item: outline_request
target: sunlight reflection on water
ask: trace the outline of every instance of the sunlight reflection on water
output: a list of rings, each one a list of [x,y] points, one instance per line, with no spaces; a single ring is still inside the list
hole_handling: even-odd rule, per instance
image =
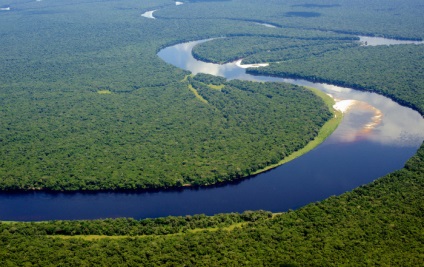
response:
[[[412,109],[403,107],[391,100],[385,97],[374,93],[364,92],[348,88],[322,83],[313,83],[305,80],[280,78],[263,76],[255,76],[247,74],[245,68],[238,66],[239,62],[233,62],[221,65],[217,64],[201,62],[193,58],[191,51],[195,45],[211,40],[211,39],[185,43],[166,48],[157,54],[165,61],[183,69],[188,70],[195,74],[200,72],[223,77],[230,79],[237,79],[255,81],[285,82],[303,86],[312,87],[316,88],[330,95],[338,101],[345,101],[349,100],[352,105],[345,112],[343,121],[335,132],[329,137],[328,142],[332,143],[345,142],[354,142],[357,140],[366,140],[381,144],[400,147],[404,146],[411,147],[419,147],[424,137],[424,121],[421,115]]]

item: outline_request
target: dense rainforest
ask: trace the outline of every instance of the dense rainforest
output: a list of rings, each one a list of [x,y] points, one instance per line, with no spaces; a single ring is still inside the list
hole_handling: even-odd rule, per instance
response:
[[[300,60],[357,47],[356,37],[332,32],[289,27],[271,28],[258,24],[259,18],[248,21],[222,17],[228,11],[241,16],[247,7],[252,10],[254,2],[222,1],[201,1],[177,6],[172,0],[142,5],[134,2],[70,2],[63,0],[53,3],[19,1],[1,14],[2,45],[7,53],[1,54],[0,126],[0,190],[75,190],[142,189],[207,184],[243,177],[277,161],[306,144],[323,124],[316,116],[329,119],[328,112],[321,113],[325,104],[311,105],[316,112],[298,111],[305,117],[281,125],[286,136],[273,137],[278,134],[277,128],[265,130],[265,124],[279,125],[280,115],[263,112],[262,126],[247,118],[255,113],[225,114],[230,110],[221,104],[217,107],[199,100],[184,79],[188,73],[165,64],[155,54],[160,48],[179,42],[221,36],[234,37],[205,43],[196,48],[195,53],[199,57],[206,52],[212,55],[212,61],[223,62],[246,56],[246,62]],[[259,102],[254,94],[236,99],[232,96],[212,92],[230,107],[233,101],[241,101],[245,112],[248,106]],[[205,7],[218,10],[223,4],[225,9],[206,19],[195,18]],[[273,19],[270,8],[277,3],[270,3],[260,8],[263,17]],[[156,9],[157,19],[148,19],[139,16],[143,11]],[[299,7],[280,3],[279,11],[295,12]],[[170,12],[176,16],[193,9],[193,15],[185,18],[171,18],[166,15]],[[296,97],[300,102],[295,104],[300,108],[309,101],[302,97]],[[275,105],[269,98],[262,98],[260,105]],[[259,153],[260,157],[253,161],[246,156]],[[309,134],[295,137],[297,131],[304,131]],[[293,104],[290,111],[280,113],[289,115],[296,108]],[[278,106],[267,106],[269,112]],[[378,22],[385,16],[373,18]],[[244,125],[235,121],[244,120]],[[228,116],[236,118],[227,121]]]
[[[254,74],[302,78],[309,80],[329,83],[342,86],[379,93],[393,99],[402,104],[407,105],[423,113],[424,97],[424,76],[422,72],[424,68],[424,47],[421,45],[397,45],[395,46],[371,47],[358,47],[342,50],[332,51],[323,55],[310,57],[303,60],[292,60],[284,62],[284,64],[273,64],[264,68],[249,70],[249,73]]]
[[[1,55],[0,126],[0,190],[49,190],[58,191],[123,189],[128,190],[175,187],[186,185],[205,185],[240,178],[276,162],[304,146],[315,137],[319,129],[331,116],[324,103],[308,91],[290,86],[280,85],[280,89],[289,93],[280,93],[277,88],[249,83],[227,86],[219,93],[211,89],[201,90],[201,94],[214,94],[209,104],[200,100],[191,92],[189,83],[183,79],[188,73],[167,65],[156,56],[157,51],[168,44],[223,34],[235,34],[260,33],[262,28],[242,22],[217,21],[211,24],[207,19],[193,27],[189,20],[177,20],[173,25],[182,30],[176,32],[169,28],[169,21],[154,20],[140,17],[141,8],[135,8],[138,4],[130,1],[125,8],[118,6],[124,3],[78,3],[70,5],[68,1],[59,1],[52,5],[46,2],[16,4],[9,13],[2,13],[2,42],[7,52]],[[162,5],[176,5],[171,1],[163,1]],[[325,36],[335,34],[316,33]],[[258,108],[252,113],[251,106]],[[143,8],[157,8],[147,5]]]
[[[202,74],[192,77],[186,72],[165,64],[156,55],[160,48],[177,42],[223,36],[232,38],[216,40],[198,47],[198,57],[206,54],[210,61],[225,62],[245,57],[254,62],[276,62],[268,68],[256,70],[278,76],[287,75],[337,83],[384,94],[423,113],[424,105],[422,74],[423,46],[362,47],[345,33],[353,33],[409,39],[424,38],[422,6],[419,0],[396,1],[377,0],[370,3],[359,1],[316,1],[312,4],[295,1],[219,1],[192,1],[176,6],[174,1],[69,1],[65,0],[32,2],[18,0],[7,10],[0,10],[0,34],[4,53],[0,53],[0,182],[3,190],[45,188],[60,190],[161,187],[195,183],[209,184],[224,178],[247,175],[252,165],[256,169],[280,159],[314,137],[318,129],[331,115],[321,100],[307,90],[283,84],[259,84],[225,80]],[[403,168],[348,193],[281,214],[260,211],[210,216],[200,215],[139,220],[119,219],[19,223],[0,222],[0,265],[5,266],[88,266],[263,265],[302,266],[377,265],[420,266],[424,260],[423,234],[424,146]],[[275,139],[281,147],[292,139],[297,141],[281,150],[270,150],[265,135]],[[243,145],[241,162],[236,162],[229,151],[236,151]],[[155,9],[155,19],[141,18],[140,13]],[[255,158],[247,157],[252,150],[263,152]],[[289,120],[287,125],[275,125],[275,120]],[[224,165],[211,164],[210,154]],[[292,114],[285,118],[279,111],[283,108]],[[287,133],[278,136],[273,130],[279,128]],[[249,148],[248,141],[264,140]],[[280,27],[271,28],[257,23],[267,23]],[[244,132],[240,140],[231,134]],[[295,109],[289,104],[299,104],[301,108]],[[251,111],[246,103],[256,104]]]
[[[199,83],[176,83],[161,89],[140,89],[129,98],[120,94],[92,94],[102,102],[83,100],[88,106],[82,103],[65,103],[66,107],[47,102],[17,106],[17,99],[5,97],[3,101],[5,107],[15,108],[16,116],[10,116],[1,121],[6,129],[2,147],[3,155],[0,185],[2,190],[25,189],[74,190],[123,189],[139,189],[191,185],[212,184],[246,176],[271,164],[275,164],[291,153],[300,149],[315,137],[322,126],[332,115],[322,100],[309,91],[299,87],[282,84],[264,84],[234,81],[222,84],[222,90],[215,90]],[[26,120],[34,117],[24,111],[30,110],[38,120],[31,123]],[[198,91],[199,100],[188,88]],[[60,115],[53,113],[69,108]]]
[[[315,55],[319,55],[332,50],[341,50],[344,48],[358,46],[359,44],[352,41],[358,38],[350,37],[344,37],[347,39],[340,39],[341,37],[333,36],[312,37],[311,39],[279,36],[272,37],[264,36],[242,36],[222,39],[218,39],[200,44],[194,47],[193,52],[193,56],[198,59],[204,61],[218,63],[225,63],[241,59],[243,59],[243,63],[249,64],[252,63],[275,62],[293,59],[308,58]]]
[[[187,265],[191,266],[208,265],[251,265],[324,266],[355,265],[418,266],[422,264],[424,249],[422,240],[423,214],[422,210],[424,183],[423,179],[424,163],[424,151],[422,147],[416,156],[409,160],[405,168],[351,192],[316,203],[312,203],[298,210],[274,215],[267,212],[246,212],[242,214],[222,214],[210,217],[201,215],[140,220],[126,219],[83,221],[63,221],[20,223],[0,223],[0,262],[2,266],[24,265],[29,266],[55,266],[59,264],[63,266],[90,266],[94,265],[109,266],[164,266]]]
[[[220,19],[264,23],[276,26],[282,26],[287,32],[291,29],[306,29],[372,36],[382,36],[399,39],[413,39],[420,40],[424,39],[422,12],[422,2],[418,0],[396,1],[379,0],[369,1],[359,1],[341,0],[335,1],[327,0],[305,1],[292,0],[282,1],[268,1],[264,4],[260,5],[255,1],[231,0],[233,1],[206,1],[201,4],[188,5],[182,9],[177,6],[159,10],[154,13],[156,17],[164,19],[185,19],[190,18],[194,20],[213,19]]]
[[[384,95],[404,105],[408,105],[422,113],[424,79],[422,73],[424,66],[423,45],[363,46],[359,42],[326,40],[317,42],[308,40],[294,39],[297,45],[287,42],[282,38],[264,39],[265,45],[261,46],[261,37],[255,36],[253,37],[237,37],[213,40],[199,45],[194,52],[195,57],[203,60],[213,62],[229,62],[239,58],[243,58],[243,63],[271,63],[266,67],[248,69],[247,72],[254,75],[261,75],[296,78],[300,78],[316,82],[324,82],[336,85],[374,92]],[[321,42],[334,49],[322,50]],[[274,45],[277,49],[271,49]],[[277,45],[278,41],[281,45]]]

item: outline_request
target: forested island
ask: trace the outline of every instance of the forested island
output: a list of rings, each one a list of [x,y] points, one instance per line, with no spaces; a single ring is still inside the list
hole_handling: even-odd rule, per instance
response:
[[[18,1],[7,10],[0,10],[0,34],[4,53],[0,53],[0,187],[2,191],[48,190],[57,191],[167,188],[188,185],[206,185],[242,178],[278,162],[315,138],[321,128],[333,115],[323,100],[305,88],[283,84],[230,81],[208,75],[194,75],[164,63],[156,55],[161,48],[186,41],[222,37],[195,47],[194,56],[212,62],[230,62],[244,57],[244,63],[271,63],[267,68],[249,69],[249,73],[301,78],[332,83],[383,94],[424,114],[423,45],[382,46],[372,47],[361,46],[354,34],[420,40],[424,37],[423,5],[417,0],[408,0],[397,3],[381,0],[370,3],[343,0],[336,4],[322,0],[313,4],[294,1],[187,1],[181,6],[170,0],[150,1]],[[251,265],[384,265],[417,266],[422,264],[424,251],[422,236],[423,220],[424,150],[423,145],[402,169],[352,191],[296,210],[278,214],[265,211],[249,211],[239,214],[199,215],[138,220],[121,218],[88,221],[0,222],[0,265],[5,266],[62,266]],[[140,14],[155,9],[155,19],[143,18]]]

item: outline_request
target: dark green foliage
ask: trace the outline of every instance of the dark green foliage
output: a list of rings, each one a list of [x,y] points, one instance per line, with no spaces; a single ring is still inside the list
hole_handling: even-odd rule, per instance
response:
[[[222,39],[218,39],[200,44],[194,47],[193,52],[193,56],[198,59],[204,61],[218,63],[224,63],[234,61],[243,58],[243,63],[250,64],[250,63],[275,62],[285,60],[304,58],[334,50],[357,46],[359,44],[352,42],[356,37],[351,37],[343,39],[343,37],[333,37],[325,36],[308,39],[302,39],[294,37],[275,37],[253,36],[242,36]]]
[[[161,63],[154,55],[159,48],[183,40],[230,35],[271,31],[254,26],[247,27],[245,22],[219,21],[213,18],[253,19],[300,27],[329,29],[401,37],[423,37],[422,8],[420,0],[396,1],[339,1],[337,7],[321,8],[329,2],[316,1],[313,6],[293,7],[310,11],[315,8],[325,15],[313,18],[282,17],[297,1],[256,1],[239,0],[189,4],[183,9],[170,7],[157,15],[187,18],[203,18],[207,16],[212,20],[169,20],[165,23],[159,20],[133,21],[140,15],[140,9],[149,10],[158,5],[174,5],[172,1],[112,1],[92,2],[56,0],[53,9],[48,0],[33,8],[38,2],[16,1],[16,12],[1,13],[0,32],[4,53],[0,53],[0,150],[0,172],[2,183],[12,188],[36,186],[31,175],[3,179],[12,166],[14,172],[31,173],[50,172],[58,166],[68,172],[71,164],[76,171],[90,169],[79,164],[96,162],[103,173],[114,172],[118,178],[109,180],[108,185],[117,181],[128,186],[133,183],[119,178],[121,169],[130,165],[141,166],[139,160],[157,165],[155,154],[162,162],[178,145],[166,133],[184,132],[190,123],[190,133],[205,134],[205,129],[229,115],[229,121],[239,122],[238,118],[252,114],[237,114],[234,108],[222,104],[228,102],[247,113],[243,103],[247,98],[256,110],[281,99],[277,93],[294,93],[291,89],[277,90],[278,85],[270,85],[270,90],[248,83],[230,82],[220,91],[207,87],[223,83],[206,75],[197,75],[190,82],[209,103],[205,105],[188,90],[187,84],[179,82],[187,73]],[[234,266],[239,265],[262,266],[421,266],[423,262],[424,145],[407,163],[405,168],[351,192],[271,218],[268,212],[254,212],[211,216],[172,217],[137,221],[129,219],[64,222],[22,223],[0,223],[0,266]],[[318,79],[328,78],[325,73],[301,72],[317,65],[328,68],[336,81],[384,93],[423,112],[422,83],[422,47],[352,48],[343,62],[328,64],[330,60],[342,60],[343,51],[292,63],[291,68],[297,68],[293,75],[314,75]],[[57,234],[69,235],[84,234],[126,235],[147,234],[144,238],[127,237],[116,239],[107,238],[93,241],[57,238]],[[98,180],[82,180],[68,177],[56,186],[98,186]],[[237,222],[249,222],[232,230],[192,232],[188,229],[217,227],[222,228]],[[112,95],[96,94],[100,90],[110,90]],[[352,59],[358,60],[369,59],[356,66]],[[132,149],[141,139],[149,141]],[[361,76],[351,78],[346,73],[356,73]],[[145,158],[138,159],[140,149]],[[289,73],[279,68],[278,74]],[[140,181],[135,173],[133,181]],[[172,163],[166,168],[174,170]],[[380,55],[387,60],[377,60]],[[109,13],[106,19],[98,19]]]
[[[394,266],[418,266],[422,264],[424,249],[422,245],[423,213],[422,209],[424,184],[422,172],[424,168],[424,147],[407,163],[406,168],[382,178],[369,185],[362,187],[338,197],[332,197],[320,203],[313,203],[301,209],[270,218],[267,212],[250,212],[247,219],[241,215],[231,214],[208,217],[200,215],[189,217],[173,217],[137,221],[129,219],[65,222],[27,223],[0,223],[0,262],[2,266],[32,263],[36,266],[61,265],[65,266],[80,265],[125,266],[144,265],[148,266],[179,265],[247,265],[251,266],[266,265],[273,266],[284,265],[305,266],[375,265]],[[140,238],[100,239],[92,241],[86,241],[82,239],[63,239],[45,235],[46,231],[68,231],[61,234],[77,234],[83,231],[90,233],[102,233],[112,229],[112,235],[118,233],[131,236],[135,228],[145,233],[160,234],[179,232],[193,221],[197,223],[196,227],[221,227],[233,222],[251,222],[239,228],[228,230],[190,232],[177,235],[151,236]]]
[[[234,90],[229,94],[214,94],[214,104],[207,105],[198,100],[182,80],[188,73],[164,63],[156,54],[160,48],[173,43],[219,35],[252,32],[250,24],[234,21],[200,21],[194,25],[191,21],[181,20],[154,20],[140,17],[141,12],[155,7],[148,3],[140,6],[131,1],[89,3],[60,0],[54,3],[40,2],[36,9],[44,12],[28,15],[36,3],[19,3],[15,11],[2,14],[0,28],[3,51],[0,55],[0,165],[0,190],[88,190],[165,188],[187,184],[210,184],[243,177],[278,160],[306,144],[329,115],[322,102],[310,93],[302,90],[296,93],[298,106],[286,106],[284,102],[294,103],[291,99],[292,95],[281,95],[264,87],[255,94]],[[259,125],[249,118],[248,106],[258,105],[264,124]],[[275,127],[282,118],[275,110],[292,117],[284,135]],[[240,110],[228,110],[227,106],[236,102]],[[172,1],[162,1],[156,5],[175,5]],[[292,116],[298,107],[302,116]],[[298,134],[303,131],[308,132],[304,137]],[[316,103],[311,110],[309,101]],[[273,101],[265,94],[274,95]],[[257,157],[245,157],[265,153]]]
[[[203,140],[204,148],[209,158],[209,162],[214,168],[215,177],[219,182],[228,175],[245,176],[268,165],[276,163],[291,153],[300,149],[316,136],[321,126],[331,117],[331,113],[322,104],[321,100],[316,98],[313,93],[300,87],[285,84],[244,82],[235,80],[226,83],[224,88],[220,90],[215,90],[202,83],[191,81],[192,85],[207,102],[210,107],[221,115],[224,123],[222,128],[209,134],[209,138]],[[247,169],[233,163],[224,170],[217,164],[210,160],[212,158],[219,158],[218,151],[212,150],[216,145],[232,155],[230,148],[243,153],[237,153],[238,162],[246,162]],[[222,145],[224,140],[229,140],[234,147]],[[319,107],[319,111],[314,116],[306,115],[313,113],[313,109]],[[232,172],[225,173],[233,168]],[[283,99],[290,99],[293,101],[287,101]],[[198,177],[200,181],[205,178]],[[267,119],[273,117],[273,121]],[[260,156],[266,153],[266,157]],[[301,121],[303,126],[298,125]]]
[[[307,2],[300,2],[296,0],[283,1],[279,0],[275,1],[239,0],[233,0],[226,2],[207,2],[202,5],[188,5],[183,8],[175,7],[162,10],[157,14],[162,18],[192,19],[196,21],[200,19],[224,19],[263,22],[284,27],[284,32],[290,32],[287,28],[306,29],[316,29],[326,31],[333,31],[361,35],[382,36],[400,39],[416,39],[420,40],[424,38],[424,18],[422,14],[422,0],[391,1],[383,0],[364,1],[340,0],[336,1],[318,0]],[[263,33],[269,32],[276,33],[275,29],[268,30],[264,29]],[[302,16],[287,16],[286,13],[302,15]],[[320,14],[320,16],[305,17],[304,15],[313,15]]]
[[[226,81],[226,79],[222,77],[207,74],[201,73],[197,73],[193,78],[193,80],[200,82],[207,85],[214,85],[218,86],[223,85]]]
[[[424,99],[424,75],[421,74],[424,67],[424,45],[396,45],[394,46],[359,47],[338,51],[332,51],[320,56],[312,57],[300,60],[287,61],[282,64],[272,64],[268,67],[248,70],[252,74],[302,78],[313,81],[327,82],[333,84],[364,90],[375,92],[389,97],[404,105],[408,105],[423,113]]]
[[[220,92],[203,86],[198,92],[211,103],[205,104],[197,100],[184,83],[176,83],[158,88],[143,88],[127,94],[118,93],[104,95],[93,92],[81,92],[45,93],[41,90],[33,92],[12,93],[0,100],[2,117],[0,132],[1,143],[0,188],[4,190],[32,189],[69,190],[136,189],[178,186],[185,184],[210,184],[242,177],[276,162],[302,147],[317,134],[319,129],[331,115],[321,100],[311,93],[298,87],[283,85],[258,84],[246,82],[232,82]]]
[[[218,228],[227,227],[234,224],[241,223],[256,222],[262,220],[267,220],[272,217],[272,213],[265,211],[247,211],[241,214],[237,213],[219,214],[212,216],[207,216],[202,214],[190,216],[169,217],[152,219],[137,220],[129,218],[110,219],[87,221],[57,221],[30,223],[0,223],[0,233],[5,232],[18,235],[30,235],[34,236],[47,235],[63,235],[67,236],[80,235],[95,235],[118,236],[165,235],[186,232],[189,230]]]

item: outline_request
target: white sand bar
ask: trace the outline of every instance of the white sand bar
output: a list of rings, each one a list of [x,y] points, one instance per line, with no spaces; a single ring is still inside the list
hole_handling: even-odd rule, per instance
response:
[[[236,60],[236,65],[241,68],[250,68],[265,67],[270,65],[268,63],[252,64],[242,64],[242,59],[241,59],[237,61]]]
[[[157,11],[155,10],[151,10],[153,11],[148,11],[140,15],[143,17],[149,18],[151,19],[155,19],[154,15],[153,17],[153,12]]]

